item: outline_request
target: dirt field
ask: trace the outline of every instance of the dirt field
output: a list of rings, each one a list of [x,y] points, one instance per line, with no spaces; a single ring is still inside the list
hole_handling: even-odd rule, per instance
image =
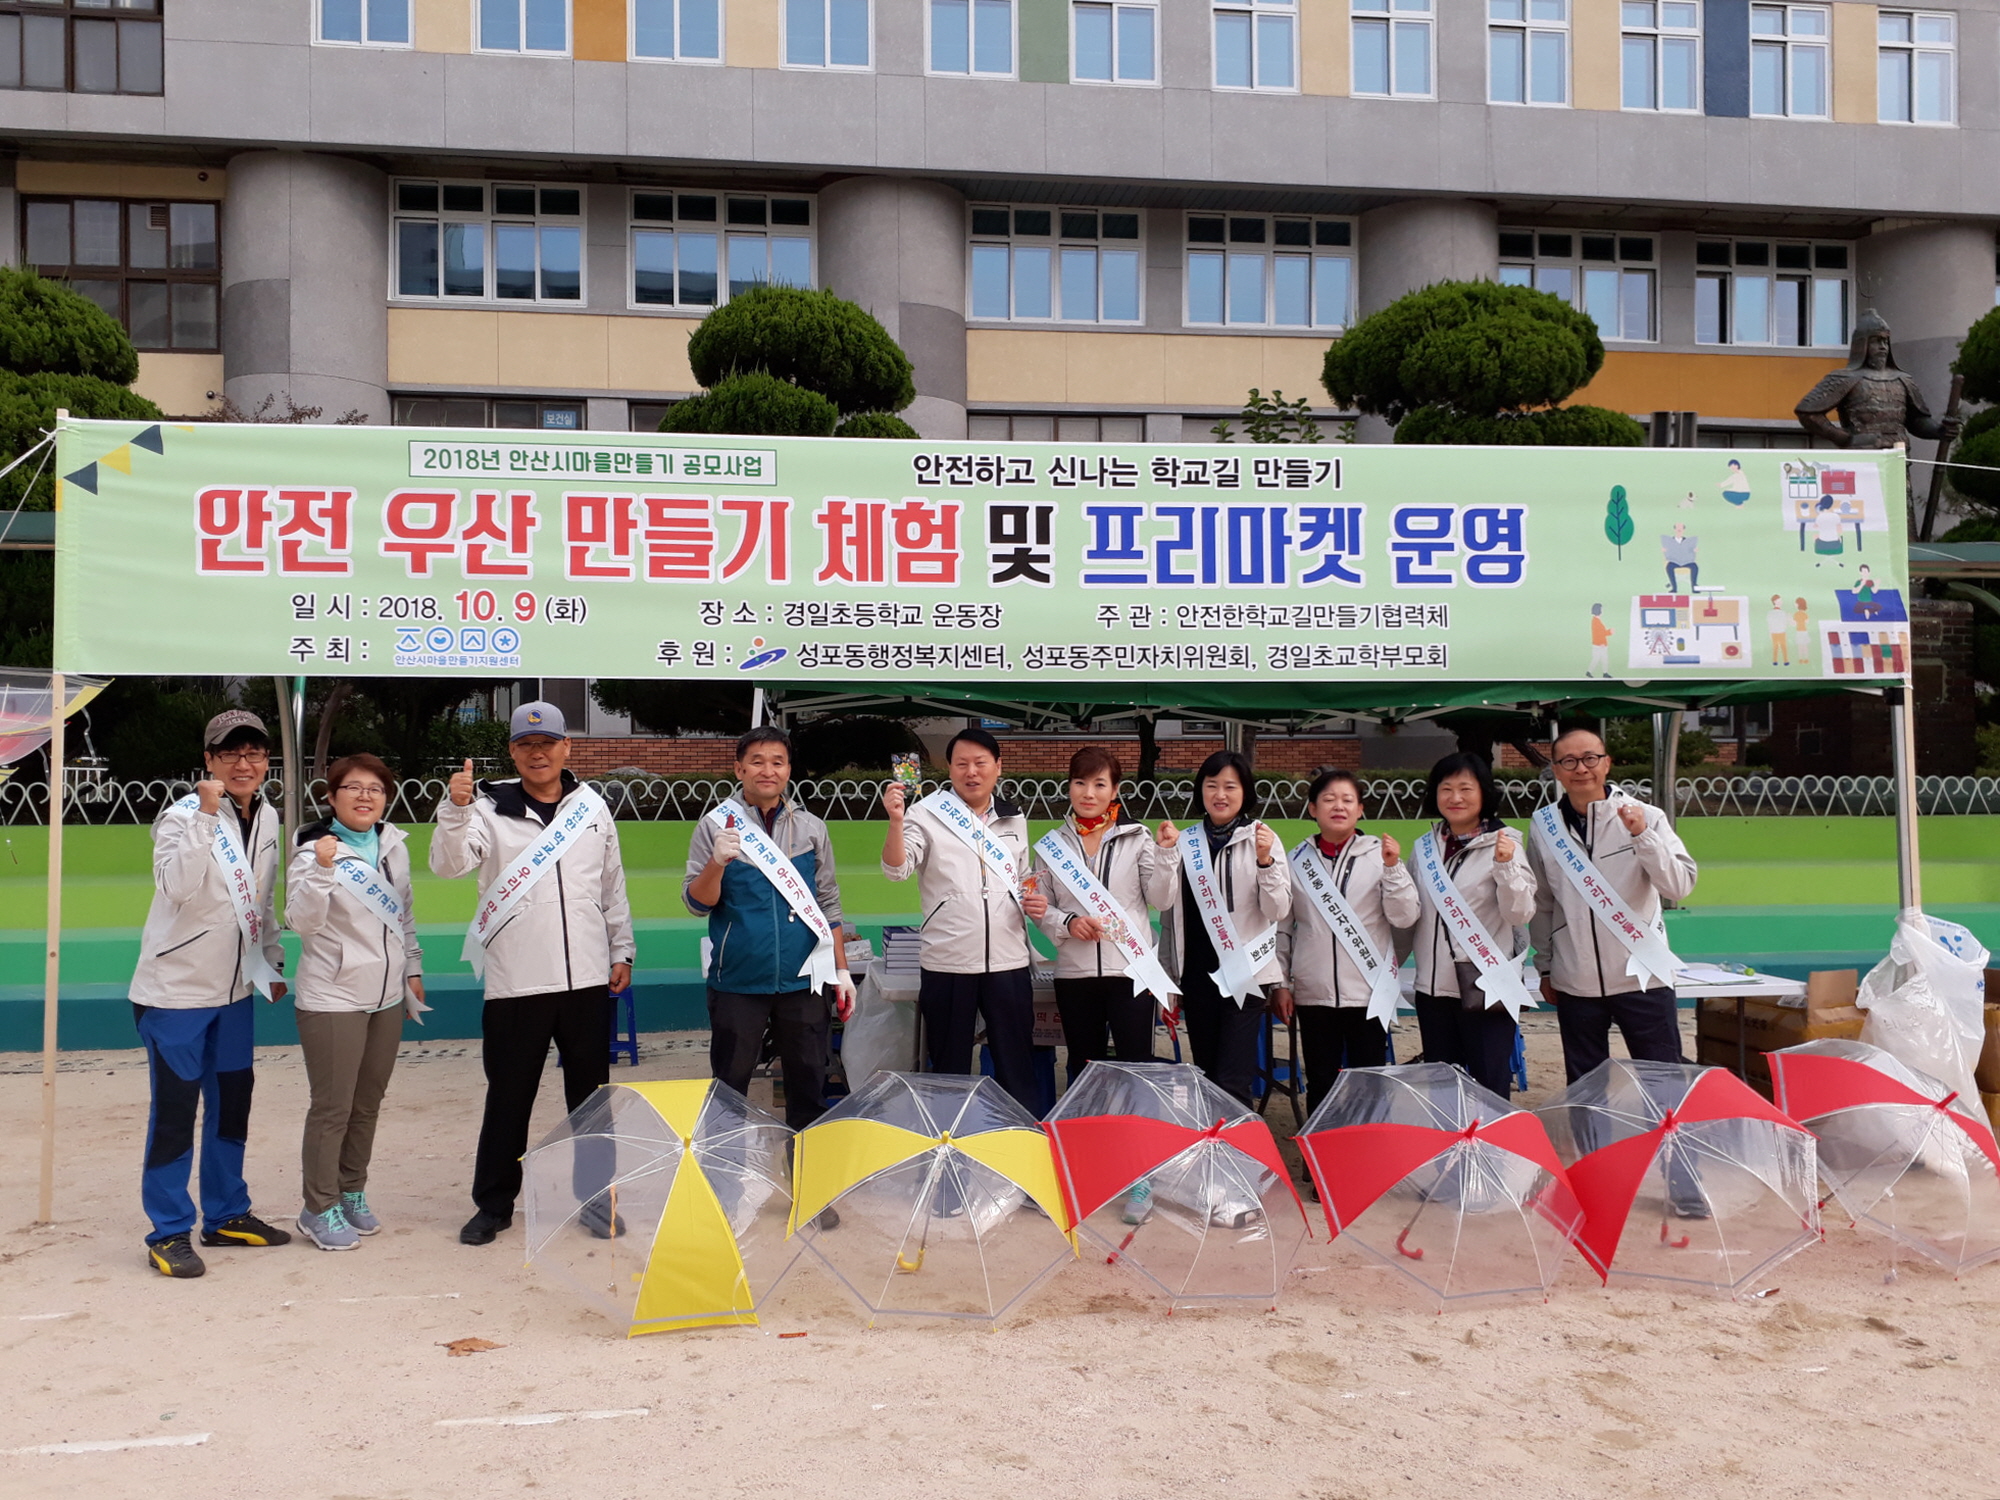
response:
[[[170,1284],[144,1267],[137,1185],[146,1082],[138,1052],[65,1057],[56,1225],[33,1228],[38,1090],[29,1056],[0,1055],[0,1335],[8,1400],[0,1418],[0,1492],[14,1498],[273,1493],[309,1497],[772,1495],[1120,1497],[1601,1496],[2000,1496],[1999,1265],[1958,1281],[1905,1260],[1893,1281],[1883,1244],[1831,1223],[1825,1242],[1778,1268],[1772,1296],[1736,1303],[1598,1284],[1573,1260],[1552,1299],[1436,1313],[1343,1247],[1309,1246],[1279,1308],[1163,1314],[1123,1273],[1088,1258],[1065,1268],[998,1330],[902,1323],[870,1331],[824,1276],[804,1267],[774,1297],[762,1328],[627,1338],[521,1262],[521,1225],[484,1250],[459,1246],[481,1085],[476,1047],[410,1045],[386,1104],[370,1194],[388,1228],[357,1251],[211,1250],[205,1280]],[[249,1176],[260,1212],[287,1224],[297,1205],[297,1133],[307,1095],[296,1051],[260,1053]],[[638,1078],[705,1073],[705,1036],[650,1036]],[[1531,1030],[1532,1104],[1556,1081],[1552,1022]],[[472,1336],[501,1347],[450,1358],[444,1343]],[[546,1086],[536,1134],[558,1117],[559,1089]],[[53,1444],[121,1446],[44,1453]]]

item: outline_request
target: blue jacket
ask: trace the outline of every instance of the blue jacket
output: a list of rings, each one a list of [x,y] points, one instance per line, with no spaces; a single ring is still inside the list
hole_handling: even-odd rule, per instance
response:
[[[684,903],[693,914],[708,916],[711,953],[705,979],[711,990],[747,994],[793,993],[810,989],[810,981],[799,972],[816,944],[811,929],[794,914],[780,892],[753,863],[742,857],[725,866],[719,900],[711,909],[694,900],[688,888],[708,863],[718,829],[705,818],[695,826],[683,888]],[[767,838],[788,857],[814,891],[822,913],[838,933],[842,920],[832,847],[825,823],[795,802],[783,802]]]

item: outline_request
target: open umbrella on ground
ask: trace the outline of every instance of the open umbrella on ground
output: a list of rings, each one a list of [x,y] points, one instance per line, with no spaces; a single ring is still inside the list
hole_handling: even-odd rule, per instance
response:
[[[1769,1054],[1777,1103],[1817,1136],[1819,1173],[1850,1218],[1956,1274],[2000,1257],[2000,1145],[1977,1105],[1880,1048],[1857,1041],[1824,1039]]]
[[[523,1159],[528,1259],[572,1284],[631,1334],[719,1325],[757,1323],[756,1308],[798,1255],[787,1239],[790,1129],[720,1081],[691,1080],[609,1085],[599,1088]]]
[[[1069,1215],[1082,1235],[1105,1253],[1106,1262],[1125,1266],[1176,1305],[1231,1300],[1273,1303],[1310,1226],[1266,1122],[1188,1064],[1092,1061],[1045,1121]]]
[[[1808,1132],[1725,1069],[1615,1058],[1590,1071],[1538,1112],[1563,1159],[1586,1221],[1576,1246],[1599,1275],[1697,1286],[1732,1295],[1819,1237],[1814,1148]]]
[[[928,1316],[996,1321],[1074,1252],[1048,1139],[1032,1117],[989,1077],[881,1072],[797,1136],[792,1230],[811,1255],[871,1314]],[[837,1209],[837,1228],[822,1222],[827,1207]]]
[[[1546,1296],[1582,1217],[1542,1124],[1447,1064],[1431,1063],[1344,1070],[1297,1139],[1317,1187],[1331,1233],[1431,1292],[1441,1303],[1529,1292]]]

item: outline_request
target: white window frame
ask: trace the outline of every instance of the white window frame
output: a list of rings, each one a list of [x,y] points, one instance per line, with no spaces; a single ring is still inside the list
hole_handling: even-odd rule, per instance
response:
[[[392,178],[388,185],[389,252],[388,297],[392,303],[430,307],[468,307],[504,309],[545,308],[581,311],[589,306],[589,185],[577,182],[522,180],[492,181],[412,176]],[[496,241],[494,225],[533,225],[536,230],[536,287],[534,298],[499,297],[496,290],[497,262]],[[443,226],[449,224],[479,224],[482,232],[483,290],[479,296],[449,295],[444,291]],[[438,292],[432,294],[403,292],[400,287],[401,223],[439,224]],[[544,296],[542,291],[541,228],[574,226],[578,237],[578,295],[574,298]],[[496,188],[528,188],[537,194],[537,209],[532,216],[500,212],[494,207]],[[441,197],[437,211],[399,209],[399,189],[404,184],[436,185]],[[579,193],[579,210],[575,218],[553,215],[543,218],[539,200],[544,188]],[[444,209],[441,198],[445,187],[480,187],[484,193],[482,211]]]
[[[1355,0],[1350,11],[1350,88],[1353,97],[1379,99],[1434,100],[1437,96],[1435,0]],[[1364,27],[1381,27],[1387,33],[1388,92],[1363,89],[1359,74],[1360,36]],[[1401,90],[1397,83],[1397,35],[1404,30],[1422,31],[1428,86],[1424,91]]]
[[[1301,66],[1300,47],[1299,4],[1294,0],[1210,0],[1211,84],[1216,91],[1235,93],[1298,93]],[[1224,14],[1246,15],[1250,22],[1250,52],[1252,81],[1248,86],[1222,83],[1219,76],[1221,50],[1217,42],[1217,23]],[[1259,76],[1260,49],[1257,36],[1262,20],[1282,18],[1290,22],[1290,74],[1284,81],[1268,81]]]
[[[1269,214],[1203,210],[1182,215],[1182,326],[1226,331],[1254,329],[1269,333],[1311,335],[1344,332],[1356,315],[1359,270],[1358,220],[1342,215]],[[1306,323],[1279,323],[1274,321],[1277,284],[1275,261],[1281,256],[1316,262],[1321,259],[1346,261],[1346,304],[1342,321],[1317,321],[1319,267],[1315,263],[1308,268],[1307,300],[1309,316]],[[1229,319],[1229,255],[1260,255],[1266,262],[1263,281],[1264,318],[1257,322]],[[1196,320],[1192,315],[1192,262],[1195,255],[1219,255],[1222,259],[1222,321]],[[1232,251],[1232,245],[1252,243],[1230,239],[1231,220],[1264,220],[1266,236],[1251,249]],[[1275,226],[1278,221],[1309,223],[1309,243],[1303,247],[1278,245]],[[1223,219],[1225,239],[1221,242],[1193,240],[1191,232],[1194,219]],[[1346,244],[1320,244],[1321,225],[1345,225]]]
[[[712,186],[690,187],[667,185],[654,187],[633,187],[626,191],[626,304],[629,310],[669,316],[702,316],[731,300],[729,265],[729,238],[804,238],[808,244],[809,290],[818,288],[817,228],[818,212],[816,195],[808,193],[732,192]],[[678,282],[675,302],[640,301],[638,295],[638,236],[642,233],[671,232],[677,236],[676,252],[678,276],[678,236],[685,232],[681,225],[691,222],[703,226],[695,233],[712,233],[716,242],[716,299],[711,303],[684,303],[678,301]],[[713,221],[640,219],[636,202],[641,195],[669,195],[678,200],[684,194],[714,198],[718,217]],[[728,204],[730,199],[762,199],[767,207],[763,226],[731,225],[728,220]],[[807,226],[772,224],[769,203],[780,199],[790,202],[803,201],[809,205]]]
[[[969,322],[1067,328],[1102,327],[1129,329],[1142,327],[1146,320],[1147,273],[1146,256],[1146,214],[1141,210],[1125,208],[1107,209],[1081,204],[975,202],[967,206],[966,315]],[[1096,316],[1087,320],[1062,316],[1061,252],[1088,248],[1096,252]],[[1014,252],[1017,248],[1046,249],[1050,257],[1049,315],[1045,317],[1015,312]],[[1003,317],[975,312],[975,257],[979,248],[1004,245],[1008,248],[1008,313]],[[1130,319],[1104,317],[1103,254],[1130,251],[1136,258],[1136,315]],[[1047,236],[1022,235],[1015,230],[1013,216],[1021,210],[1051,214],[1051,233]],[[1106,239],[1101,226],[1105,213],[1128,214],[1137,219],[1138,237]],[[1009,214],[1009,229],[1004,237],[993,231],[973,231],[974,211],[1003,209]],[[1096,236],[1066,235],[1062,221],[1064,213],[1088,213],[1098,217],[1099,229]]]
[[[1510,0],[1487,0],[1487,102],[1515,107],[1564,108],[1573,107],[1574,77],[1574,52],[1572,36],[1573,0],[1560,0],[1563,13],[1559,20],[1533,14],[1537,4],[1547,5],[1552,0],[1515,0],[1522,13],[1519,19],[1495,16],[1494,11]],[[1563,97],[1559,100],[1538,100],[1533,98],[1534,46],[1536,36],[1559,36],[1563,51]],[[1522,97],[1517,100],[1499,98],[1495,95],[1493,69],[1494,38],[1503,32],[1520,35],[1522,51]]]
[[[1158,0],[1069,0],[1069,27],[1070,82],[1078,85],[1129,88],[1161,88],[1161,5]],[[1104,79],[1083,77],[1077,71],[1078,52],[1076,34],[1078,8],[1084,4],[1112,11],[1112,78]],[[1120,58],[1118,34],[1119,13],[1127,10],[1144,10],[1152,12],[1152,38],[1151,77],[1142,80],[1118,78]]]
[[[1958,58],[1957,54],[1958,18],[1951,13],[1884,9],[1878,11],[1878,122],[1939,128],[1957,125]],[[1944,58],[1947,96],[1944,119],[1918,119],[1918,89],[1917,74],[1920,61],[1925,56]],[[1880,86],[1881,74],[1893,57],[1907,71],[1910,111],[1908,118],[1882,114],[1883,91]],[[1919,40],[1916,34],[1924,23],[1941,23],[1950,33],[1949,41]],[[1892,40],[1882,34],[1893,19],[1906,22],[1910,31],[1909,40]]]
[[[400,0],[404,11],[406,37],[401,41],[377,41],[366,36],[373,0],[359,0],[364,37],[357,41],[330,39],[324,36],[323,10],[326,0],[314,0],[312,45],[351,49],[388,50],[411,50],[414,45],[414,0]]]
[[[1831,120],[1834,84],[1830,5],[1771,3],[1752,3],[1751,12],[1750,116],[1754,118],[1793,118],[1815,120]],[[1756,106],[1757,80],[1757,56],[1760,49],[1779,49],[1782,55],[1784,108],[1779,112],[1759,111]],[[1796,108],[1798,62],[1800,53],[1818,52],[1825,106],[1819,113],[1807,113]],[[1775,11],[1784,17],[1783,33],[1758,32],[1758,15]],[[1794,31],[1795,19],[1804,14],[1816,15],[1823,21],[1823,29],[1816,33]]]
[[[1580,229],[1546,226],[1528,228],[1508,224],[1500,229],[1501,236],[1524,234],[1533,236],[1534,248],[1530,255],[1501,249],[1498,278],[1502,284],[1529,285],[1545,291],[1555,290],[1543,284],[1543,269],[1567,271],[1572,287],[1565,301],[1589,317],[1586,275],[1610,272],[1618,277],[1616,295],[1621,327],[1609,333],[1598,327],[1599,338],[1606,344],[1645,345],[1658,344],[1660,323],[1661,236],[1654,232],[1630,233],[1612,229]],[[1625,277],[1641,273],[1648,278],[1646,332],[1638,337],[1627,336],[1623,328]],[[1585,257],[1583,239],[1612,239],[1612,257]],[[1544,253],[1544,236],[1564,236],[1570,239],[1570,254]],[[1635,239],[1649,242],[1650,259],[1624,253]]]
[[[1620,85],[1621,109],[1629,112],[1652,113],[1701,114],[1704,108],[1703,76],[1704,60],[1704,31],[1701,0],[1640,0],[1651,8],[1653,20],[1649,26],[1626,21],[1621,0],[1620,17]],[[1665,103],[1665,69],[1666,43],[1670,41],[1692,41],[1694,49],[1694,98],[1690,106],[1670,106]],[[1625,99],[1624,44],[1630,38],[1645,38],[1652,43],[1652,88],[1655,102],[1651,105],[1633,104]],[[1694,7],[1696,19],[1692,27],[1668,25],[1662,13],[1665,4],[1686,4]]]
[[[924,28],[924,75],[933,77],[1007,80],[1018,79],[1020,66],[1020,0],[1008,0],[1011,26],[1010,67],[1006,72],[977,70],[976,0],[966,0],[968,11],[968,68],[964,71],[936,69],[933,65],[933,13],[937,0],[923,0]]]
[[[507,4],[510,0],[472,0],[473,52],[487,55],[514,56],[554,59],[572,57],[574,49],[574,17],[572,0],[562,0],[564,15],[564,46],[559,50],[530,49],[526,44],[526,0],[511,0],[519,13],[521,46],[514,48],[490,48],[483,45],[482,40],[484,7],[489,4]]]
[[[629,0],[626,8],[628,28],[628,60],[638,63],[709,67],[723,67],[727,54],[728,5],[725,0],[715,0],[717,11],[717,52],[715,57],[691,57],[678,53],[682,31],[680,9],[681,0],[675,0],[675,32],[677,53],[672,58],[638,52],[638,6]]]
[[[818,0],[822,7],[822,31],[823,53],[829,60],[821,63],[803,63],[791,61],[789,56],[791,7],[789,0],[778,0],[780,20],[780,69],[818,73],[829,72],[866,73],[875,71],[874,29],[876,17],[875,0],[862,0],[867,8],[868,61],[860,64],[831,62],[831,44],[832,0]]]
[[[1737,347],[1749,349],[1842,349],[1849,345],[1857,312],[1853,244],[1837,241],[1745,237],[1741,239],[1701,236],[1697,242],[1695,342],[1703,347]],[[1816,333],[1822,283],[1839,283],[1840,337],[1821,342],[1781,343],[1776,340],[1779,281],[1797,282],[1803,278],[1808,284],[1807,326]],[[1739,309],[1737,283],[1745,277],[1765,281],[1765,338],[1751,339],[1738,338]],[[1719,295],[1720,339],[1702,339],[1699,324],[1703,282],[1723,282]],[[1738,258],[1740,244],[1768,246],[1765,264],[1743,264]],[[1728,244],[1729,265],[1701,261],[1699,246]],[[1787,267],[1778,264],[1780,248],[1804,247],[1808,265]],[[1840,250],[1845,266],[1820,266],[1822,250]]]

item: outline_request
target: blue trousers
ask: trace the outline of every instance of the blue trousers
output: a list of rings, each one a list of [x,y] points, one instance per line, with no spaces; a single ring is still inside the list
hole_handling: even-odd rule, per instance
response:
[[[186,1009],[134,1006],[137,1029],[148,1053],[152,1088],[142,1182],[142,1205],[153,1227],[148,1244],[193,1231],[196,1209],[189,1192],[197,1114],[201,1129],[200,1195],[202,1221],[212,1227],[249,1212],[252,1203],[242,1174],[253,1083],[253,995],[220,1007]]]

